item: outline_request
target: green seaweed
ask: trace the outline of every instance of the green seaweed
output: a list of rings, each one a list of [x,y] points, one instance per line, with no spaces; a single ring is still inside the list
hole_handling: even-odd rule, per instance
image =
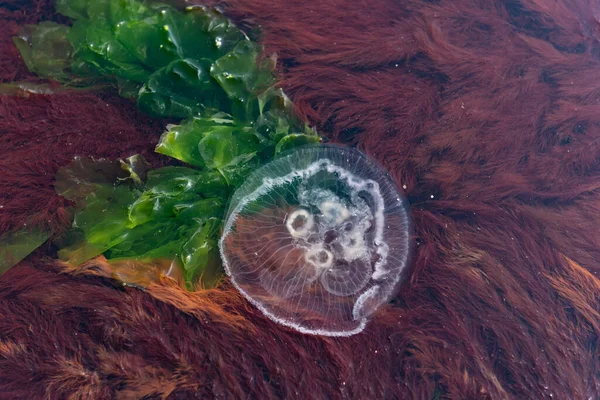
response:
[[[29,69],[43,78],[52,79],[70,86],[87,87],[99,83],[113,85],[122,96],[136,101],[140,109],[152,116],[185,119],[177,124],[169,124],[159,141],[155,151],[185,164],[154,169],[139,155],[117,161],[77,158],[56,173],[56,192],[75,203],[73,227],[59,242],[59,258],[77,266],[101,253],[110,261],[134,260],[143,262],[166,261],[180,266],[188,288],[193,289],[204,272],[216,270],[220,264],[217,245],[225,205],[230,195],[252,170],[271,160],[280,152],[296,146],[318,142],[319,138],[311,128],[294,116],[291,102],[275,85],[275,57],[260,57],[261,48],[219,12],[201,7],[191,7],[181,10],[162,4],[133,0],[57,0],[57,11],[73,20],[72,27],[50,23],[26,26],[15,41]]]
[[[22,229],[18,231],[6,233],[0,237],[0,275],[18,263],[37,248],[47,241],[51,234],[51,232],[35,230]]]
[[[13,38],[13,42],[20,52],[23,60],[30,71],[43,78],[50,78],[59,81],[65,81],[69,75],[65,70],[69,67],[72,53],[72,46],[67,38],[70,28],[50,21],[44,21],[37,25],[25,25],[19,33],[19,36]]]
[[[184,12],[165,5],[129,0],[62,0],[57,2],[57,11],[75,20],[71,27],[50,22],[26,26],[14,40],[30,70],[40,76],[72,85],[89,85],[90,80],[103,80],[112,82],[119,86],[121,95],[136,99],[141,109],[154,116],[182,118],[220,111],[248,110],[253,106],[241,105],[256,97],[252,91],[259,80],[275,83],[270,69],[262,73],[257,63],[259,47],[248,39],[237,27],[216,11],[198,7],[188,7]]]
[[[198,253],[203,254],[201,249],[211,248],[216,241],[215,221],[219,221],[223,214],[224,200],[213,195],[227,193],[227,188],[220,174],[210,171],[201,171],[185,167],[169,166],[145,172],[146,165],[140,155],[125,161],[121,160],[113,162],[103,160],[77,159],[57,173],[56,190],[64,196],[75,201],[78,206],[72,227],[78,234],[70,233],[75,239],[69,245],[59,249],[59,257],[70,264],[78,265],[93,257],[102,254],[109,260],[128,259],[142,261],[161,259],[176,260],[186,271],[185,277],[191,279],[199,275],[208,261],[200,258]]]

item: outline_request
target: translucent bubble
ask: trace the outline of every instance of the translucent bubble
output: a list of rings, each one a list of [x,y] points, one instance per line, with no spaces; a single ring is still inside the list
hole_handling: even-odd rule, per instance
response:
[[[224,231],[219,243],[224,266],[234,285],[253,304],[272,320],[305,333],[332,336],[349,336],[363,330],[370,316],[393,296],[407,263],[409,226],[405,205],[395,186],[386,174],[357,150],[337,146],[321,145],[299,148],[256,170],[234,194],[225,220]]]

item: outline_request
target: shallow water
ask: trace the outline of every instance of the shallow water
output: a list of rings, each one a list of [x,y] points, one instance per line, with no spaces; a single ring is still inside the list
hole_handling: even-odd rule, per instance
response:
[[[281,84],[303,117],[331,142],[356,146],[384,167],[408,201],[412,225],[410,267],[396,297],[374,316],[363,332],[348,338],[309,337],[272,322],[245,300],[228,281],[215,290],[187,293],[168,279],[143,291],[118,284],[106,263],[96,262],[76,270],[55,262],[57,245],[46,245],[0,278],[0,397],[13,398],[194,398],[467,398],[599,398],[598,335],[600,331],[598,206],[600,41],[599,5],[586,1],[434,2],[381,0],[361,3],[235,0],[222,9],[239,26],[257,28],[268,53],[277,52]],[[56,171],[76,156],[123,158],[139,152],[156,168],[170,161],[152,151],[168,121],[146,117],[130,102],[109,91],[0,97],[0,233],[28,224],[61,232],[71,225],[70,203],[56,194],[53,184]],[[21,25],[45,19],[66,20],[53,14],[51,2],[4,2],[0,10],[5,28],[0,35],[0,78],[3,83],[33,79],[10,41]]]

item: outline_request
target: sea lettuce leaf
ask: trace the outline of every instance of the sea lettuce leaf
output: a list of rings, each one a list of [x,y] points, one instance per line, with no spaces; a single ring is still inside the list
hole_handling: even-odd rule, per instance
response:
[[[48,21],[44,21],[36,25],[26,25],[21,28],[18,36],[13,37],[13,41],[19,51],[28,69],[42,78],[51,79],[61,82],[68,80],[68,74],[67,70],[71,62],[73,48],[70,42],[67,38],[70,28],[67,26]]]
[[[276,57],[261,57],[262,49],[218,11],[202,7],[187,7],[183,12],[167,5],[135,0],[57,0],[57,11],[74,20],[71,26],[47,23],[26,27],[15,41],[29,68],[44,78],[50,78],[72,86],[88,86],[100,82],[104,85],[114,85],[122,96],[137,102],[138,107],[151,116],[184,119],[178,123],[168,125],[156,148],[156,152],[173,158],[174,164],[153,170],[141,155],[115,161],[78,158],[57,172],[55,185],[57,193],[74,202],[73,228],[57,242],[60,258],[74,266],[101,254],[120,271],[115,275],[126,277],[128,283],[136,276],[149,277],[138,269],[145,265],[176,265],[181,271],[188,288],[196,288],[199,279],[204,284],[217,281],[222,272],[217,245],[225,206],[230,195],[252,171],[290,148],[319,141],[317,134],[295,115],[292,103],[276,85],[275,69]]]
[[[297,146],[318,143],[320,139],[314,132],[307,128],[303,130],[299,129],[292,118],[286,118],[285,114],[271,109],[255,122],[249,122],[245,120],[238,120],[226,113],[218,113],[206,118],[196,117],[190,118],[177,125],[169,125],[167,130],[162,136],[156,148],[157,152],[170,156],[196,167],[217,171],[221,174],[228,186],[237,187],[253,169],[269,161],[280,152]]]
[[[153,73],[140,89],[138,100],[138,106],[144,111],[151,115],[185,118],[201,114],[205,109],[224,110],[230,109],[230,103],[225,92],[209,74],[210,64],[207,60],[178,59]]]
[[[217,216],[221,209],[221,201],[217,207],[214,200],[209,202],[197,203],[203,199],[212,197],[216,195],[226,196],[228,189],[222,177],[209,171],[200,171],[184,167],[169,166],[150,171],[145,191],[130,205],[128,218],[134,226],[140,225],[152,220],[161,220],[167,218],[176,218],[183,211],[196,204],[195,210],[201,213],[197,215],[190,215],[191,218],[196,218],[200,215]]]
[[[217,11],[200,7],[189,7],[182,11],[166,5],[130,0],[58,0],[57,11],[75,20],[71,27],[50,22],[26,26],[14,40],[30,70],[45,78],[49,78],[72,85],[88,85],[102,80],[118,85],[123,96],[136,99],[141,109],[151,115],[159,117],[185,118],[222,111],[230,113],[239,108],[249,109],[234,103],[242,97],[247,100],[251,81],[257,74],[256,60],[258,49],[239,29]]]
[[[211,68],[210,73],[215,80],[219,83],[231,99],[243,102],[247,102],[257,77],[258,71],[256,67],[257,58],[259,47],[249,40],[244,40],[239,42],[232,51],[215,61]]]
[[[218,246],[218,242],[222,220],[216,217],[211,217],[198,224],[198,227],[184,244],[182,250],[181,257],[183,265],[184,277],[189,286],[193,285],[198,279],[200,271],[204,274],[220,267],[221,263]],[[208,279],[204,279],[205,284],[210,282]]]
[[[59,257],[70,264],[78,265],[93,257],[102,254],[109,260],[157,261],[166,259],[174,261],[183,266],[186,279],[198,278],[209,261],[200,255],[212,256],[210,250],[217,239],[218,228],[223,212],[228,189],[221,175],[215,172],[197,170],[185,167],[169,166],[140,173],[139,165],[145,165],[141,157],[137,156],[125,161],[110,162],[105,160],[77,159],[59,171],[56,184],[57,191],[78,204],[72,228],[80,234],[70,233],[69,244],[59,251]],[[192,286],[196,283],[189,280],[188,284]]]
[[[37,248],[47,241],[52,232],[36,230],[22,229],[15,232],[8,232],[0,236],[0,275],[18,263]]]
[[[67,36],[74,49],[71,70],[72,74],[76,76],[93,76],[113,81],[118,78],[140,83],[144,82],[152,75],[152,70],[144,67],[138,60],[116,37],[111,26],[100,22],[92,24],[86,20],[80,20],[74,22]]]

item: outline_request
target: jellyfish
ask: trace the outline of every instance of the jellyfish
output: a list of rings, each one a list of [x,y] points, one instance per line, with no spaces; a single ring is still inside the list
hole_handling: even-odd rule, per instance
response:
[[[358,150],[334,145],[317,145],[297,148],[254,171],[233,195],[227,212],[219,247],[225,270],[235,287],[269,319],[303,333],[328,336],[348,336],[361,332],[374,312],[394,295],[403,276],[409,253],[409,223],[405,202],[388,175]]]

